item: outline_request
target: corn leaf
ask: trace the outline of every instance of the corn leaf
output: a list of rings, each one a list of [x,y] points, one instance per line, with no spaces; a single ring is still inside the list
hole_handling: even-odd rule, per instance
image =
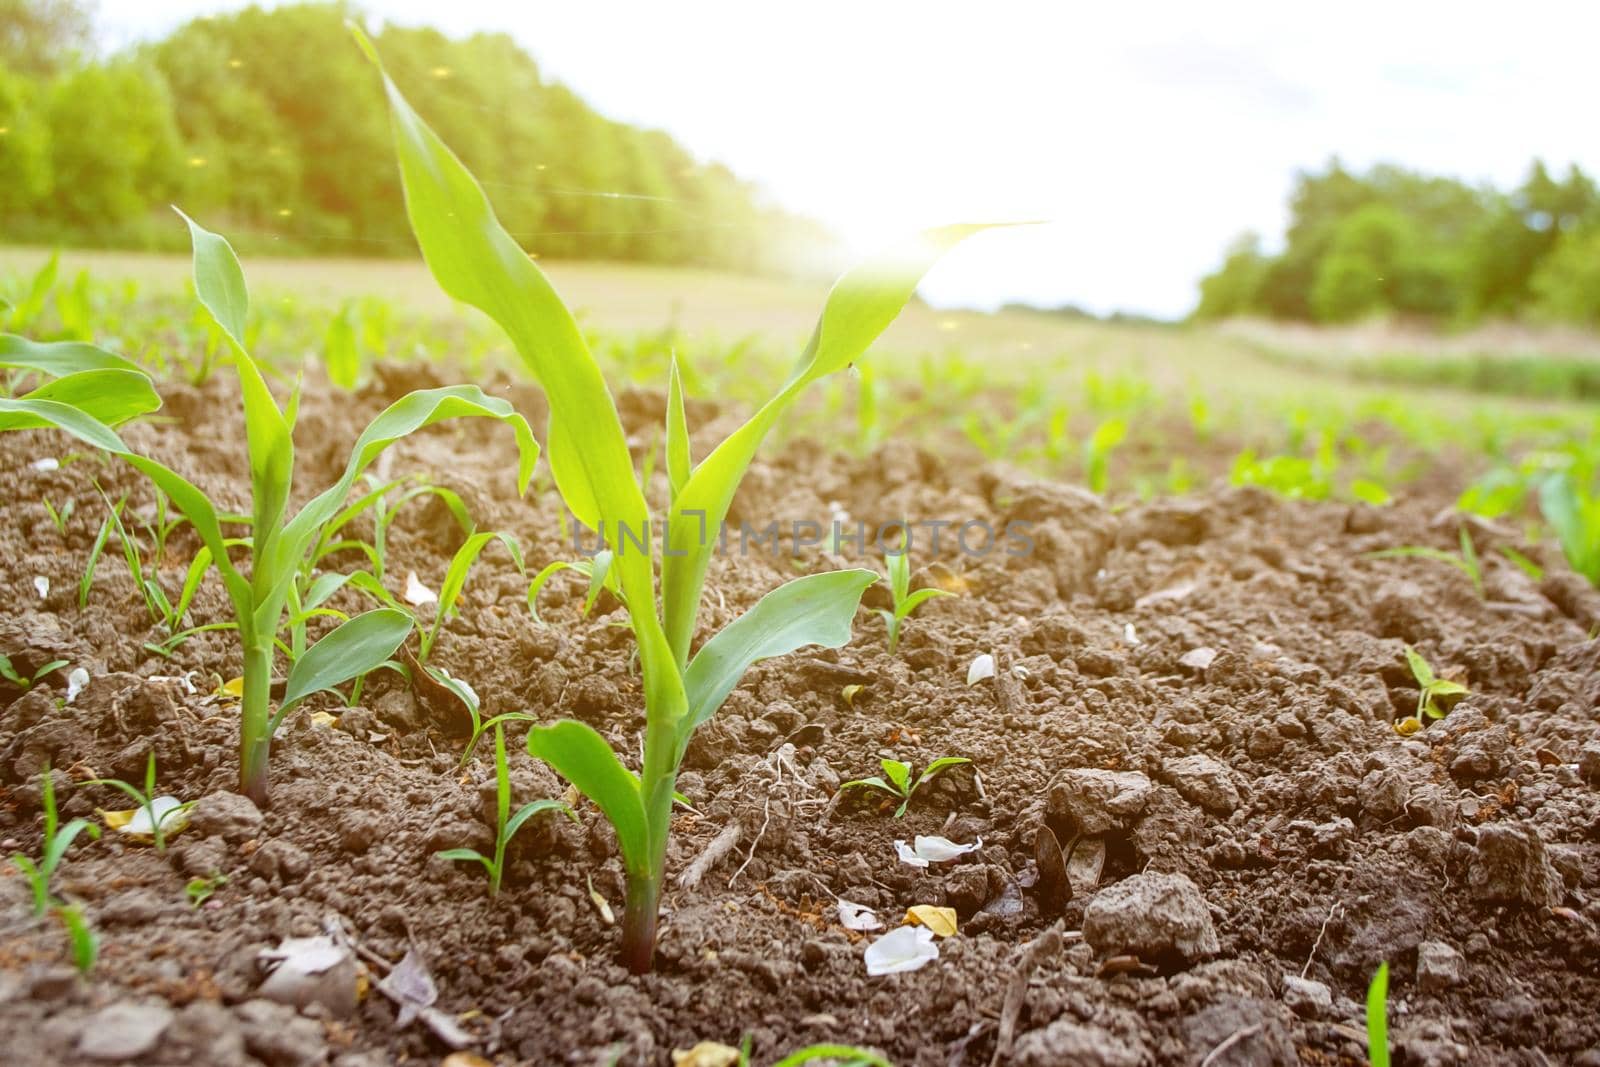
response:
[[[537,814],[547,811],[561,811],[577,822],[576,816],[568,805],[558,799],[538,799],[525,804],[515,812],[505,824],[503,835],[504,840],[509,841],[528,819]]]
[[[717,540],[712,534],[725,520],[735,492],[763,439],[782,413],[807,385],[858,360],[909,300],[924,274],[944,251],[985,226],[955,226],[930,231],[877,260],[847,272],[834,285],[811,340],[786,383],[767,403],[698,465],[673,502],[668,531],[671,552],[662,561],[662,594],[665,630],[674,655],[681,664],[687,661],[707,568]]]
[[[692,463],[683,389],[678,364],[675,357],[671,362],[666,428],[666,459],[670,490],[674,499],[689,479]]]
[[[327,690],[373,670],[394,654],[411,631],[414,621],[408,613],[389,608],[380,608],[356,616],[333,630],[313,645],[291,667],[274,724],[298,703],[316,692]]]
[[[254,360],[243,345],[249,303],[242,269],[227,239],[208,231],[175,207],[189,228],[193,246],[193,276],[198,298],[235,347],[235,364],[242,393],[252,490],[254,557],[258,560],[271,558],[271,549],[281,527],[292,484],[293,456],[291,422],[275,402]],[[258,601],[268,601],[267,593],[278,576],[274,568],[255,567],[252,579]],[[272,633],[276,626],[276,612],[271,619],[257,621],[259,632]]]
[[[117,369],[79,371],[57,378],[26,394],[25,399],[51,401],[77,408],[98,421],[113,427],[158,409],[161,402],[148,377],[142,372]]]
[[[76,342],[37,342],[12,334],[0,334],[0,368],[30,370],[52,377],[60,377],[77,372],[93,370],[119,370],[144,374],[137,364],[91,344]]]
[[[650,852],[645,810],[638,779],[621,764],[607,742],[590,727],[574,720],[561,720],[551,725],[533,727],[528,734],[527,747],[530,754],[548,764],[601,809],[615,830],[625,863],[630,871],[648,873],[650,869]]]
[[[573,317],[538,267],[499,223],[484,192],[465,166],[418,116],[386,73],[369,39],[352,26],[356,39],[383,76],[410,223],[424,258],[439,284],[448,294],[485,312],[503,329],[544,390],[551,410],[547,438],[552,475],[562,497],[577,519],[596,530],[609,530],[617,556],[616,567],[637,639],[653,729],[647,729],[646,763],[657,770],[648,777],[670,784],[671,732],[686,712],[681,675],[670,667],[672,655],[656,611],[652,552],[625,549],[628,533],[641,538],[649,536],[648,508],[637,480],[616,405]],[[654,810],[670,811],[670,791],[646,799]]]
[[[849,642],[852,621],[861,596],[879,578],[875,571],[856,569],[821,573],[795,579],[766,594],[753,607],[704,644],[684,675],[690,710],[680,732],[680,745],[686,745],[689,735],[717,711],[752,664],[810,645],[838,648]]]
[[[174,507],[188,518],[216,563],[236,608],[242,617],[248,615],[251,598],[250,585],[229,562],[218,515],[202,491],[175,472],[155,461],[132,452],[114,431],[75,408],[50,401],[0,398],[0,430],[48,425],[103,450],[119,456],[146,475],[171,500]]]

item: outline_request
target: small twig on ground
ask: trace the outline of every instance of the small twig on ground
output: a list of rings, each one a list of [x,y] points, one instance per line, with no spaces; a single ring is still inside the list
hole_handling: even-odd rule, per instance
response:
[[[1040,963],[1050,956],[1060,952],[1062,945],[1061,927],[1059,923],[1047,930],[1024,948],[1009,982],[1004,998],[994,1054],[989,1067],[995,1067],[1009,1056],[1031,976]]]
[[[729,823],[707,846],[703,852],[679,875],[677,882],[679,888],[685,890],[695,889],[707,873],[730,853],[734,849],[742,835],[742,825],[735,819]]]
[[[1215,1047],[1201,1062],[1200,1067],[1211,1067],[1225,1051],[1242,1041],[1251,1037],[1263,1030],[1264,1024],[1259,1023],[1239,1029]]]

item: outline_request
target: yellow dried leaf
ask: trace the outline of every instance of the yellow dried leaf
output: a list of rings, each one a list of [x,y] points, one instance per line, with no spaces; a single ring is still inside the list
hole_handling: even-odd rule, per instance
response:
[[[317,711],[312,713],[311,720],[314,725],[332,728],[336,727],[339,720],[338,716],[326,711]]]
[[[494,1067],[493,1062],[474,1053],[466,1052],[456,1052],[447,1056],[441,1062],[440,1067]]]
[[[1401,736],[1411,736],[1421,729],[1421,723],[1414,717],[1408,717],[1395,723],[1394,729]]]
[[[674,1067],[735,1067],[740,1061],[740,1053],[738,1049],[714,1042],[706,1041],[699,1043],[689,1050],[673,1050],[672,1057]]]
[[[853,707],[855,697],[863,690],[864,686],[860,684],[852,684],[843,687],[841,694],[847,706]]]
[[[613,925],[615,921],[614,913],[609,903],[602,894],[593,887],[592,878],[588,878],[588,893],[592,902],[606,925]]]
[[[238,699],[242,699],[244,683],[243,677],[237,677],[224,682],[220,688],[220,695],[229,696]]]
[[[953,908],[928,905],[914,905],[907,910],[905,922],[915,925],[923,925],[940,937],[949,937],[957,935],[957,913]]]

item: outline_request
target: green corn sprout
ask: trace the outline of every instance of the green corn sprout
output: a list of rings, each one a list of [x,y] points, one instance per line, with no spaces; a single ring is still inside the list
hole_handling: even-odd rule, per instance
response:
[[[519,544],[510,534],[483,532],[470,535],[454,555],[438,592],[432,619],[421,632],[417,662],[425,666],[444,621],[456,612],[456,607],[473,563],[490,543],[497,541],[505,547],[519,573],[523,573],[523,561]]]
[[[948,768],[973,762],[968,758],[958,757],[943,757],[930,762],[919,777],[912,779],[912,764],[890,759],[880,759],[884,775],[850,781],[841,785],[839,789],[864,788],[874,789],[902,800],[894,814],[895,819],[903,816],[917,789]]]
[[[96,964],[98,957],[98,938],[79,904],[73,903],[57,906],[54,913],[62,923],[67,934],[70,953],[75,968],[82,974],[88,974]]]
[[[210,876],[194,876],[185,886],[185,894],[193,907],[198,908],[204,904],[220,887],[228,882],[228,876],[214,870]]]
[[[1369,1066],[1374,1067],[1389,1067],[1390,1061],[1387,1018],[1387,1003],[1389,966],[1386,960],[1379,967],[1369,985],[1366,1001],[1366,1018]]]
[[[226,537],[218,510],[197,487],[166,466],[130,450],[113,431],[75,406],[45,401],[0,401],[0,428],[13,410],[28,426],[52,426],[123,459],[149,478],[198,532],[208,563],[219,571],[235,612],[235,625],[243,648],[244,675],[240,733],[240,789],[261,807],[269,801],[268,761],[272,732],[286,714],[307,697],[368,673],[391,657],[410,633],[414,621],[410,613],[384,607],[348,619],[293,661],[277,712],[270,707],[275,640],[308,555],[325,526],[343,511],[346,499],[364,470],[390,445],[425,427],[452,417],[490,417],[512,428],[519,448],[518,488],[525,491],[539,452],[526,421],[503,400],[489,397],[473,385],[414,391],[385,409],[362,431],[341,478],[290,517],[293,462],[292,431],[298,407],[298,391],[291,395],[287,409],[279,408],[244,343],[248,301],[243,272],[227,241],[185,217],[194,246],[194,279],[197,296],[232,348],[243,400],[252,496],[249,538]],[[239,549],[250,561],[246,572],[234,566],[229,549]]]
[[[68,522],[75,510],[75,500],[67,499],[59,510],[47,498],[43,498],[42,503],[53,524],[61,535],[65,536]]]
[[[530,585],[527,597],[528,608],[535,621],[542,622],[537,610],[537,599],[543,587],[553,575],[563,570],[571,570],[589,581],[582,614],[586,617],[592,610],[602,591],[609,592],[621,602],[624,598],[615,573],[611,568],[612,552],[600,549],[592,558],[575,561],[555,561],[543,568],[535,577]]]
[[[887,631],[888,652],[891,656],[896,652],[903,623],[924,602],[935,597],[954,595],[946,591],[935,588],[925,588],[913,592],[909,590],[910,578],[909,550],[897,552],[885,552],[886,571],[893,603],[892,609],[876,609],[885,622]]]
[[[637,645],[647,715],[641,774],[632,773],[595,729],[571,719],[529,730],[527,750],[550,765],[599,806],[616,831],[627,881],[622,960],[635,973],[647,972],[652,964],[676,773],[692,733],[713,715],[752,664],[814,643],[836,648],[846,643],[861,594],[879,576],[864,568],[812,575],[782,585],[690,655],[709,562],[735,492],[760,444],[787,407],[810,384],[853,363],[898,314],[937,255],[979,227],[956,227],[932,232],[891,261],[847,274],[834,288],[810,342],[780,391],[698,465],[693,465],[681,383],[670,382],[665,457],[671,501],[660,552],[660,597],[656,589],[656,547],[647,507],[613,398],[574,318],[532,259],[501,226],[476,179],[418,115],[384,73],[408,216],[421,251],[440,286],[453,298],[482,310],[499,324],[545,391],[550,411],[547,448],[555,485],[571,514],[605,540]],[[352,25],[358,42],[381,73],[381,62],[369,39]]]
[[[13,863],[27,879],[33,896],[33,915],[42,916],[51,905],[50,882],[71,844],[80,833],[87,833],[91,839],[98,839],[100,832],[99,827],[82,818],[75,818],[63,826],[59,825],[51,773],[47,765],[41,776],[42,800],[44,827],[40,858],[37,862],[19,852],[11,857]]]
[[[156,795],[156,759],[153,750],[147,760],[143,789],[119,779],[98,778],[85,780],[83,785],[100,785],[114,788],[128,796],[145,814],[151,826],[151,837],[154,848],[159,852],[165,851],[166,841],[165,823],[193,808],[197,801],[192,801],[181,803],[158,813],[155,807]]]
[[[1596,586],[1600,586],[1600,491],[1585,488],[1568,471],[1549,476],[1541,485],[1538,498],[1541,512],[1554,530],[1572,569]]]
[[[504,871],[505,852],[511,839],[530,818],[545,811],[562,811],[576,822],[577,816],[566,803],[553,799],[540,799],[523,804],[513,815],[510,811],[510,786],[507,753],[504,734],[504,723],[508,720],[526,721],[528,716],[514,713],[495,717],[482,725],[493,730],[496,783],[497,830],[493,858],[487,857],[473,849],[461,848],[440,851],[435,854],[445,860],[482,863],[489,876],[491,897],[498,895]]]
[[[69,665],[69,660],[56,660],[47,662],[29,675],[18,671],[9,656],[0,653],[0,678],[3,678],[24,691],[31,689],[44,676]]]
[[[1084,461],[1086,482],[1092,492],[1103,495],[1109,486],[1109,460],[1111,452],[1125,439],[1128,431],[1127,422],[1121,418],[1109,418],[1098,424],[1092,432],[1084,447]]]

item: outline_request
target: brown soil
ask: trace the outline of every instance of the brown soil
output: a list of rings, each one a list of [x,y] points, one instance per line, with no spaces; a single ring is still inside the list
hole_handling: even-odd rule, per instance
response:
[[[1012,1031],[1002,1062],[1030,1064],[1353,1064],[1365,1061],[1361,1000],[1375,967],[1391,962],[1390,1027],[1398,1064],[1600,1063],[1600,748],[1594,747],[1600,694],[1600,597],[1556,561],[1538,585],[1488,551],[1502,533],[1479,531],[1488,569],[1484,600],[1455,569],[1419,560],[1364,560],[1363,552],[1404,543],[1454,544],[1454,525],[1436,523],[1447,477],[1389,509],[1284,502],[1255,491],[1221,490],[1114,511],[1077,489],[891,444],[859,460],[797,446],[751,470],[733,520],[826,519],[835,503],[857,519],[1030,520],[1037,547],[1028,558],[919,555],[919,577],[965,590],[922,607],[892,658],[876,614],[861,612],[851,646],[759,664],[692,745],[679,786],[695,806],[675,822],[657,972],[632,978],[613,962],[619,934],[591,900],[588,883],[620,911],[622,878],[612,832],[590,804],[577,823],[539,818],[516,840],[504,891],[492,900],[480,869],[434,858],[436,849],[491,843],[492,769],[484,751],[463,771],[453,715],[380,673],[331,729],[297,712],[273,749],[274,803],[259,821],[234,797],[236,713],[208,691],[240,669],[227,633],[201,636],[166,661],[142,648],[157,637],[114,549],[101,563],[88,610],[76,609],[76,583],[103,510],[92,480],[140,508],[150,497],[125,468],[87,457],[48,473],[29,465],[68,446],[45,433],[0,437],[0,581],[14,601],[0,644],[22,671],[58,658],[88,667],[94,681],[68,706],[60,672],[29,693],[0,689],[0,834],[7,849],[38,855],[41,765],[54,765],[67,817],[125,805],[108,789],[67,784],[100,774],[138,780],[153,749],[163,790],[201,804],[165,854],[107,839],[75,845],[56,879],[57,892],[81,901],[101,938],[101,962],[87,981],[72,980],[60,927],[30,922],[23,878],[0,877],[0,1033],[9,1063],[86,1063],[84,1033],[111,1028],[108,1005],[166,1003],[176,1014],[138,1063],[232,1065],[436,1063],[450,1050],[372,989],[348,1017],[315,1005],[300,1012],[259,998],[258,952],[336,921],[382,961],[418,950],[438,983],[439,1006],[484,1041],[475,1049],[496,1064],[669,1064],[672,1050],[751,1035],[758,1064],[824,1039],[876,1047],[899,1065],[986,1065]],[[472,574],[462,616],[447,626],[436,659],[482,694],[486,711],[578,716],[632,753],[644,720],[629,638],[613,602],[585,621],[576,578],[551,581],[536,625],[525,611],[526,580],[493,550]],[[462,494],[481,526],[516,533],[532,569],[575,553],[560,538],[550,491],[515,500],[508,434],[468,421],[401,446],[388,470],[425,471]],[[170,389],[172,423],[134,427],[127,434],[239,508],[244,484],[230,391]],[[838,924],[835,896],[872,906],[891,925],[914,903],[954,906],[962,928],[921,971],[869,979],[862,938]],[[428,377],[409,370],[356,398],[308,399],[298,433],[303,491],[324,486],[367,416]],[[725,558],[713,565],[702,637],[789,575],[852,562],[808,550],[804,558]],[[891,756],[921,764],[947,754],[973,758],[918,795],[904,819],[836,786]],[[391,586],[413,569],[435,588],[458,535],[444,511],[422,505],[402,514],[390,545]],[[1407,739],[1390,724],[1416,705],[1405,642],[1473,690],[1444,720]],[[920,870],[898,862],[893,841],[920,833],[983,845],[961,861]],[[1034,849],[1042,826],[1074,853],[1075,893],[1042,894]],[[515,800],[561,795],[564,784],[513,745]],[[644,453],[660,421],[661,397],[629,393],[620,406]],[[676,879],[732,826],[738,839],[692,889]],[[229,878],[201,908],[189,906],[185,882],[218,871]],[[39,498],[77,503],[65,537],[48,520]],[[173,590],[195,545],[181,530],[171,549]],[[224,618],[223,593],[209,584],[194,619]],[[730,417],[701,407],[702,454]],[[968,664],[987,651],[998,676],[968,687]],[[541,402],[531,389],[502,387],[537,423]],[[1217,653],[1204,669],[1180,661],[1201,646]],[[155,679],[194,671],[198,692]],[[1104,850],[1096,886],[1080,873]]]

